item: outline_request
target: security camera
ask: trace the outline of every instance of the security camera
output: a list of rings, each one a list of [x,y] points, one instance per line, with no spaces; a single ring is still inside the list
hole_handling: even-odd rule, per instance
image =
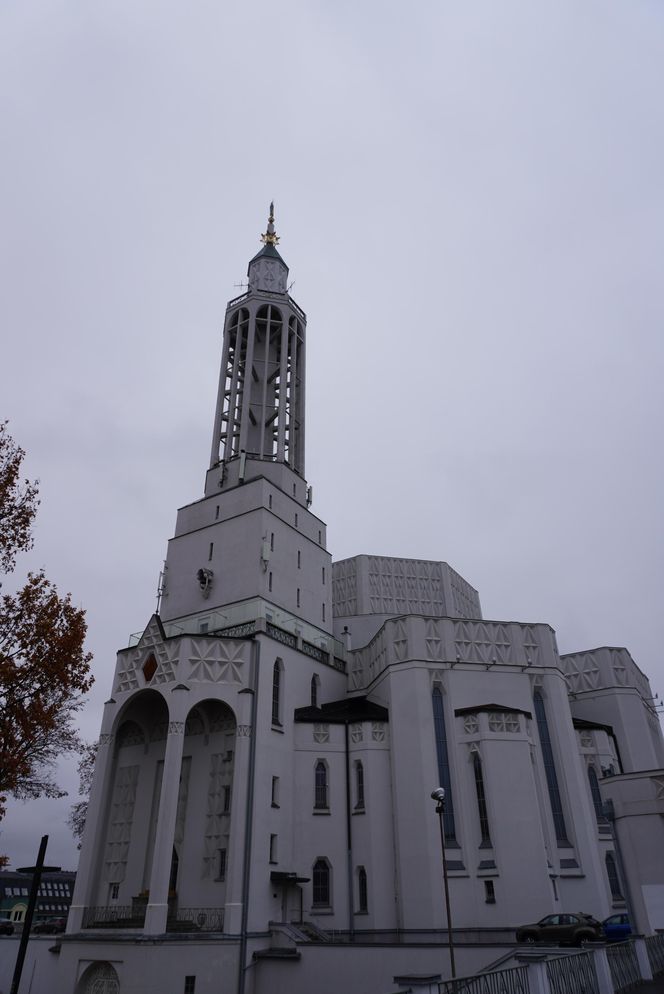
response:
[[[431,798],[440,803],[444,802],[445,796],[445,791],[443,787],[439,787],[434,789],[431,794]]]

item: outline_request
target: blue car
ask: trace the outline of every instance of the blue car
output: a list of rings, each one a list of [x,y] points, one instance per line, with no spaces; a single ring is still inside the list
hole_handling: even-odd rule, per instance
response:
[[[610,916],[602,922],[605,936],[607,942],[611,942],[624,941],[631,935],[632,931],[627,913],[620,913]]]

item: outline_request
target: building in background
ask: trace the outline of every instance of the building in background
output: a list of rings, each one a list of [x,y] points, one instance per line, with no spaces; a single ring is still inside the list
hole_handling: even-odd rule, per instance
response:
[[[66,917],[70,907],[76,876],[76,872],[66,871],[43,873],[33,920],[39,922]],[[9,919],[18,925],[24,921],[27,910],[32,878],[31,874],[3,869],[0,873],[0,918]]]
[[[439,828],[430,794],[440,784],[446,791],[444,829],[455,928],[486,945],[459,945],[458,972],[472,972],[492,959],[492,949],[517,925],[555,911],[583,910],[601,918],[626,905],[613,829],[601,801],[609,781],[664,767],[664,746],[648,682],[625,649],[599,649],[561,657],[548,624],[483,619],[478,592],[447,563],[361,555],[333,564],[304,473],[306,315],[288,293],[288,268],[280,255],[271,212],[262,248],[249,264],[247,292],[228,303],[211,456],[202,498],[179,510],[163,573],[159,611],[118,658],[102,729],[75,894],[56,969],[62,994],[155,989],[194,994],[328,990],[339,990],[388,989],[395,974],[448,971]],[[657,874],[630,886],[664,888]],[[657,915],[647,926],[664,927]]]

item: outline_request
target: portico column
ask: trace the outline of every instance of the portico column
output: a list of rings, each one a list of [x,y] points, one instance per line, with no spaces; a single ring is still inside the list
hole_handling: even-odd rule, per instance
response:
[[[175,833],[181,766],[184,742],[185,721],[169,721],[160,798],[150,880],[150,891],[143,933],[151,935],[161,934],[166,931],[168,908],[168,890]]]
[[[251,723],[253,691],[247,691],[238,696],[238,702],[242,701],[242,706],[238,709],[233,772],[233,788],[226,884],[226,893],[224,913],[224,933],[238,934],[241,928],[244,852],[247,840],[244,828],[246,818],[248,794],[250,780],[251,738],[254,732]]]
[[[85,821],[85,830],[72,901],[69,911],[67,926],[67,932],[77,932],[82,928],[85,907],[97,903],[93,890],[97,883],[97,875],[94,871],[98,861],[102,858],[102,833],[107,827],[103,813],[106,809],[108,796],[112,788],[113,766],[115,743],[115,736],[104,729],[104,725],[108,728],[112,725],[111,720],[104,722],[98,742],[92,783]]]

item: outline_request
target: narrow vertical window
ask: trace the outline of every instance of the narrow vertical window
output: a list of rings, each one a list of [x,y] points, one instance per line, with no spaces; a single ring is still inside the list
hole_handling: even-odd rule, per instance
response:
[[[326,581],[325,572],[325,568],[323,565],[322,570],[322,584],[324,585]]]
[[[300,588],[297,588],[296,597],[296,605],[299,609],[300,605]]]
[[[191,975],[185,977],[184,990],[183,994],[195,994],[196,977]]]
[[[269,861],[271,865],[277,863],[277,834],[270,834],[269,855]]]
[[[481,839],[480,846],[486,848],[491,846],[491,841],[489,829],[488,813],[487,808],[484,787],[482,765],[480,757],[478,753],[474,751],[473,758],[473,764],[475,784],[476,791]]]
[[[213,557],[214,543],[210,542],[209,546],[208,561],[211,561]]]
[[[271,798],[271,806],[275,808],[279,808],[279,777],[273,775],[272,779]]]
[[[119,883],[112,883],[110,890],[110,899],[114,901],[118,899],[119,895]]]
[[[565,846],[569,846],[565,821],[552,748],[543,698],[540,692],[536,691],[534,695],[534,705],[550,802],[557,842]]]
[[[293,484],[293,496],[295,497],[297,494],[297,485],[295,484]]]
[[[319,545],[322,544],[322,532],[320,529],[318,532],[318,543]]]
[[[367,913],[368,909],[368,896],[367,875],[364,867],[360,866],[358,869],[358,913]]]
[[[613,901],[623,901],[623,897],[615,859],[613,853],[607,852],[605,859],[606,869]]]
[[[445,802],[443,816],[444,832],[446,841],[456,843],[454,812],[446,734],[442,693],[439,687],[435,687],[432,693],[432,700],[437,759],[440,784],[445,790]]]
[[[605,825],[607,820],[603,812],[601,794],[595,769],[593,766],[588,766],[588,776],[591,794],[597,822],[598,825]]]
[[[215,519],[217,519],[219,518],[220,506],[218,505],[216,506],[215,515]]]
[[[274,533],[271,533],[270,538],[270,550],[274,552]]]
[[[325,622],[326,618],[325,608],[325,604],[323,601],[322,606],[322,621]]]
[[[269,573],[268,580],[268,584],[269,592],[272,592],[273,588],[273,575],[271,570]]]
[[[490,880],[484,880],[485,896],[485,903],[490,904],[496,903],[495,893],[494,882]]]
[[[355,762],[355,777],[356,799],[355,810],[364,810],[365,806],[364,775],[363,764],[359,760]]]
[[[320,858],[314,863],[312,875],[313,898],[312,903],[314,907],[330,907],[330,868],[327,860]]]
[[[230,810],[231,795],[231,791],[230,786],[223,786],[223,812],[227,814]]]
[[[298,526],[298,515],[296,512],[294,518],[294,522],[296,529]]]
[[[225,880],[226,875],[227,855],[227,851],[224,847],[217,850],[218,856],[218,868],[217,879],[221,881]]]
[[[281,679],[282,665],[279,659],[275,663],[273,669],[272,702],[272,725],[281,726],[280,714],[281,716]]]
[[[269,509],[272,509],[273,503],[273,498],[271,493],[268,497],[268,503]]]
[[[310,694],[311,692],[311,706],[317,709],[318,705],[318,688],[320,681],[319,677],[317,675],[313,675],[311,679]]]
[[[328,799],[328,772],[326,763],[320,759],[316,764],[315,768],[314,787],[315,785],[314,808],[320,810],[326,810],[329,808]]]
[[[297,568],[300,569],[301,567],[301,552],[302,551],[298,550],[297,555]]]

